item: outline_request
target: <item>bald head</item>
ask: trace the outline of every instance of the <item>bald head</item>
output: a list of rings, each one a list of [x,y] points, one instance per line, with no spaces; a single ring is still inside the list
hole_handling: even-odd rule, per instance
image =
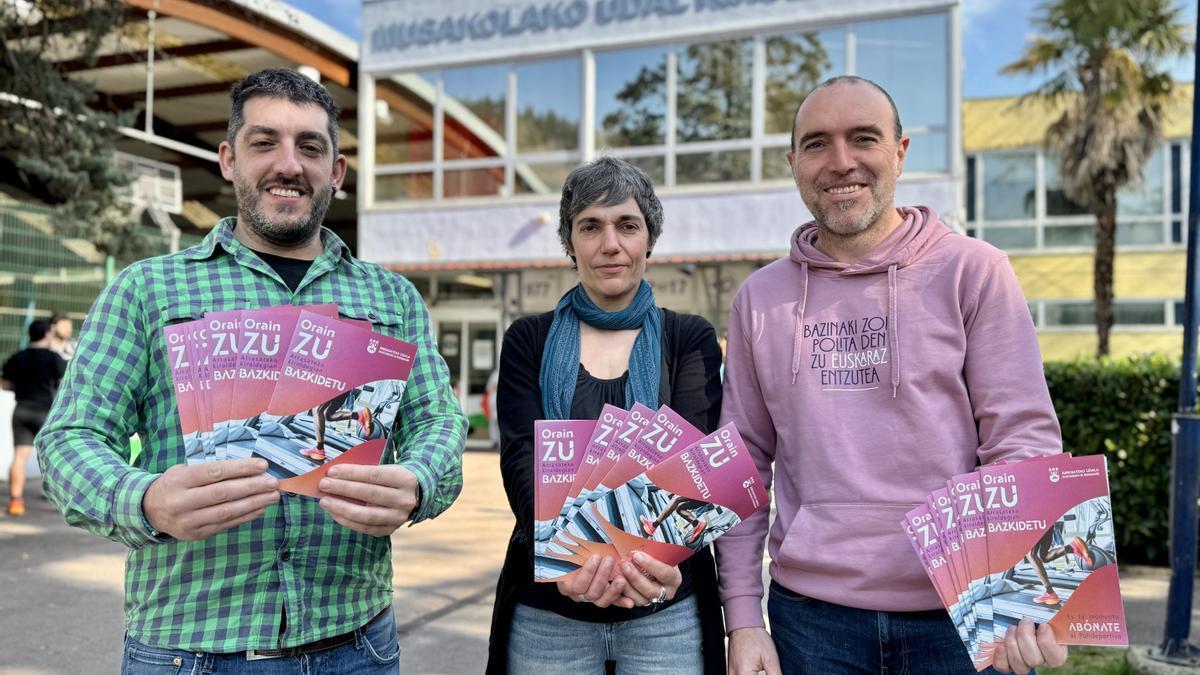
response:
[[[831,77],[818,85],[805,98],[799,105],[793,118],[794,122],[792,127],[790,148],[794,151],[796,147],[796,128],[801,112],[809,98],[823,89],[838,86],[855,86],[868,87],[876,92],[885,99],[890,108],[892,119],[894,141],[899,141],[903,136],[902,126],[896,104],[888,92],[875,82],[865,78],[849,75]]]

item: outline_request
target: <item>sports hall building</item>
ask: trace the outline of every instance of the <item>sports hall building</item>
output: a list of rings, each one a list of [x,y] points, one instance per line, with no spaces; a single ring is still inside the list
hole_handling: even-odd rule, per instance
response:
[[[517,316],[549,310],[575,279],[557,238],[557,206],[563,178],[574,166],[602,155],[621,157],[643,168],[654,178],[665,209],[665,225],[647,273],[661,305],[706,316],[722,333],[733,294],[752,270],[786,253],[790,233],[810,217],[794,186],[785,159],[794,110],[803,96],[824,78],[853,73],[874,80],[892,92],[912,142],[897,194],[898,203],[927,204],[960,227],[965,225],[964,158],[962,147],[960,4],[952,0],[634,0],[364,0],[358,76],[358,254],[410,277],[424,293],[437,324],[441,351],[468,395],[481,393],[496,360],[502,328]]]

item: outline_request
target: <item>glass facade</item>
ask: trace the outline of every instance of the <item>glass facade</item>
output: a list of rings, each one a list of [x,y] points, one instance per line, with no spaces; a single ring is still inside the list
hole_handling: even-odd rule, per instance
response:
[[[950,20],[946,12],[828,26],[817,30],[763,32],[744,37],[609,50],[582,51],[555,58],[453,68],[379,79],[374,203],[557,194],[567,170],[601,153],[625,158],[647,170],[660,187],[791,181],[785,158],[795,109],[816,84],[837,74],[857,74],[876,81],[893,95],[911,141],[905,173],[948,173],[953,164],[950,143]]]
[[[1090,249],[1095,243],[1094,216],[1067,196],[1063,190],[1057,158],[1040,149],[981,152],[967,156],[967,226],[970,233],[1006,250]],[[1181,239],[1178,224],[1185,216],[1186,207],[1182,192],[1183,181],[1180,175],[1187,149],[1178,142],[1167,142],[1151,155],[1144,167],[1141,180],[1118,190],[1118,201],[1116,241],[1118,246],[1158,246],[1179,244]]]

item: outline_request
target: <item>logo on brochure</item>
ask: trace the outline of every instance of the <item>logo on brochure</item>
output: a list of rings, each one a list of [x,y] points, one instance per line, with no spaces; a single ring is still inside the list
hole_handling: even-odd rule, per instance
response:
[[[1049,467],[1049,479],[1051,483],[1055,483],[1059,482],[1060,478],[1059,467]]]
[[[378,340],[372,339],[368,341],[367,350],[368,354],[374,354],[377,352],[379,344]]]

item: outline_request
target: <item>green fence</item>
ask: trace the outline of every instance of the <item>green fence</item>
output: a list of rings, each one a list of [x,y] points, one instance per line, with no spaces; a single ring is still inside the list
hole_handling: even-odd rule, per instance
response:
[[[47,206],[7,202],[0,204],[0,359],[5,358],[24,343],[27,323],[37,318],[46,318],[55,311],[66,312],[79,327],[99,292],[116,269],[109,260],[85,243],[56,236],[54,226],[55,211]],[[155,230],[153,235],[158,253],[167,253],[170,245],[169,239]],[[179,246],[186,247],[198,241],[198,237],[184,235]]]

